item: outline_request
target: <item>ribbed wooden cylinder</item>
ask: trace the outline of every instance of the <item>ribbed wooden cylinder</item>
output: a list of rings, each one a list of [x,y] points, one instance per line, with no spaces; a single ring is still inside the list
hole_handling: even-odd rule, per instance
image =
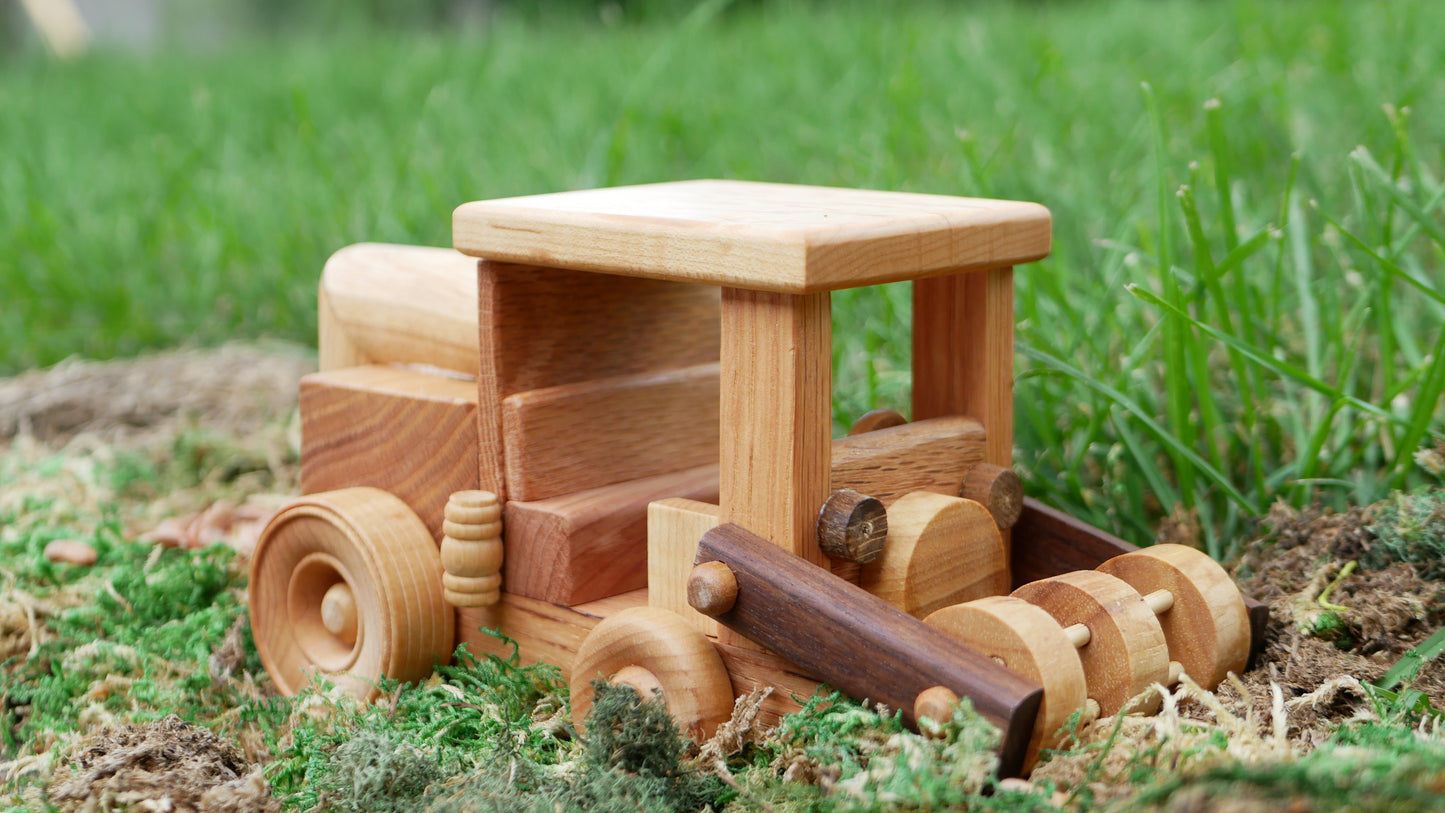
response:
[[[444,571],[442,583],[445,600],[457,607],[476,607],[496,604],[500,599],[501,573],[503,554],[501,507],[495,494],[484,491],[460,491],[452,494],[444,510],[443,539],[441,545],[441,558]]]

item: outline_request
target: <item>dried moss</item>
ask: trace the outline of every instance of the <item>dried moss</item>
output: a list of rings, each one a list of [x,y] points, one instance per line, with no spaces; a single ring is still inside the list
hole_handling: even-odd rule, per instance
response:
[[[988,796],[996,769],[997,730],[976,714],[967,700],[960,701],[951,720],[923,735],[905,729],[900,714],[847,699],[837,694],[813,696],[799,713],[785,717],[762,752],[769,757],[765,771],[755,768],[742,776],[748,794],[774,807],[808,810],[882,810],[891,811],[980,809],[994,805]],[[804,783],[817,789],[815,793],[801,791],[787,783]],[[1027,808],[1034,800],[1018,798],[1013,806]]]

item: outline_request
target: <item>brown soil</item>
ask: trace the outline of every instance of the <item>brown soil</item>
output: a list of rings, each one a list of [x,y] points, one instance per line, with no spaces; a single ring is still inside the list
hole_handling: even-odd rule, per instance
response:
[[[285,418],[296,404],[299,377],[315,368],[309,351],[296,346],[275,344],[267,346],[232,345],[209,351],[187,350],[166,352],[128,360],[101,362],[74,360],[0,381],[0,442],[23,434],[55,449],[85,435],[101,443],[139,446],[175,436],[182,428],[203,418],[210,431],[242,439],[269,423]]]

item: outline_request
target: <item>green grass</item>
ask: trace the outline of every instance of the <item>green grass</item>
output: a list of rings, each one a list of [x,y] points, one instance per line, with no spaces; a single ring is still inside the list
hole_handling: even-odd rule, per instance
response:
[[[1018,462],[1034,494],[1136,541],[1148,539],[1162,514],[1196,515],[1210,552],[1225,556],[1273,498],[1371,501],[1392,487],[1422,483],[1412,455],[1442,432],[1437,406],[1445,381],[1442,161],[1445,54],[1436,44],[1445,6],[1433,4],[1117,2],[748,4],[704,3],[689,15],[650,14],[645,22],[503,18],[490,29],[430,35],[392,31],[237,44],[213,56],[171,51],[148,57],[98,53],[64,66],[29,58],[0,65],[0,367],[0,375],[78,354],[100,357],[259,335],[312,341],[317,273],[331,250],[363,239],[447,245],[452,207],[467,200],[619,183],[726,177],[1038,200],[1054,211],[1054,255],[1019,272]],[[839,420],[907,400],[907,287],[837,295]]]

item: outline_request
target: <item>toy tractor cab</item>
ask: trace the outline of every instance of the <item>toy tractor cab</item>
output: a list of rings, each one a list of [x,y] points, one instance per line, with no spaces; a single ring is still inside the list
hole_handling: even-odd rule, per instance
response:
[[[1187,673],[1206,684],[1243,667],[1251,639],[1244,603],[1217,565],[1193,551],[1137,551],[1032,504],[1026,509],[1012,471],[1013,267],[1049,251],[1049,213],[1037,204],[724,181],[698,181],[566,193],[463,204],[454,220],[454,251],[356,245],[333,256],[320,284],[321,371],[301,383],[304,494],[266,527],[252,563],[252,623],[260,656],[282,692],[296,692],[317,672],[365,697],[377,678],[421,679],[461,641],[480,652],[510,651],[481,628],[497,628],[518,643],[523,660],[552,662],[570,674],[576,720],[583,720],[598,675],[660,693],[683,729],[704,736],[730,716],[734,697],[760,685],[777,688],[762,710],[775,718],[823,682],[920,717],[963,695],[1003,730],[1002,771],[1020,772],[1077,708],[1112,714],[1145,688]],[[831,438],[831,290],[913,279],[913,419],[869,413],[846,438]]]

